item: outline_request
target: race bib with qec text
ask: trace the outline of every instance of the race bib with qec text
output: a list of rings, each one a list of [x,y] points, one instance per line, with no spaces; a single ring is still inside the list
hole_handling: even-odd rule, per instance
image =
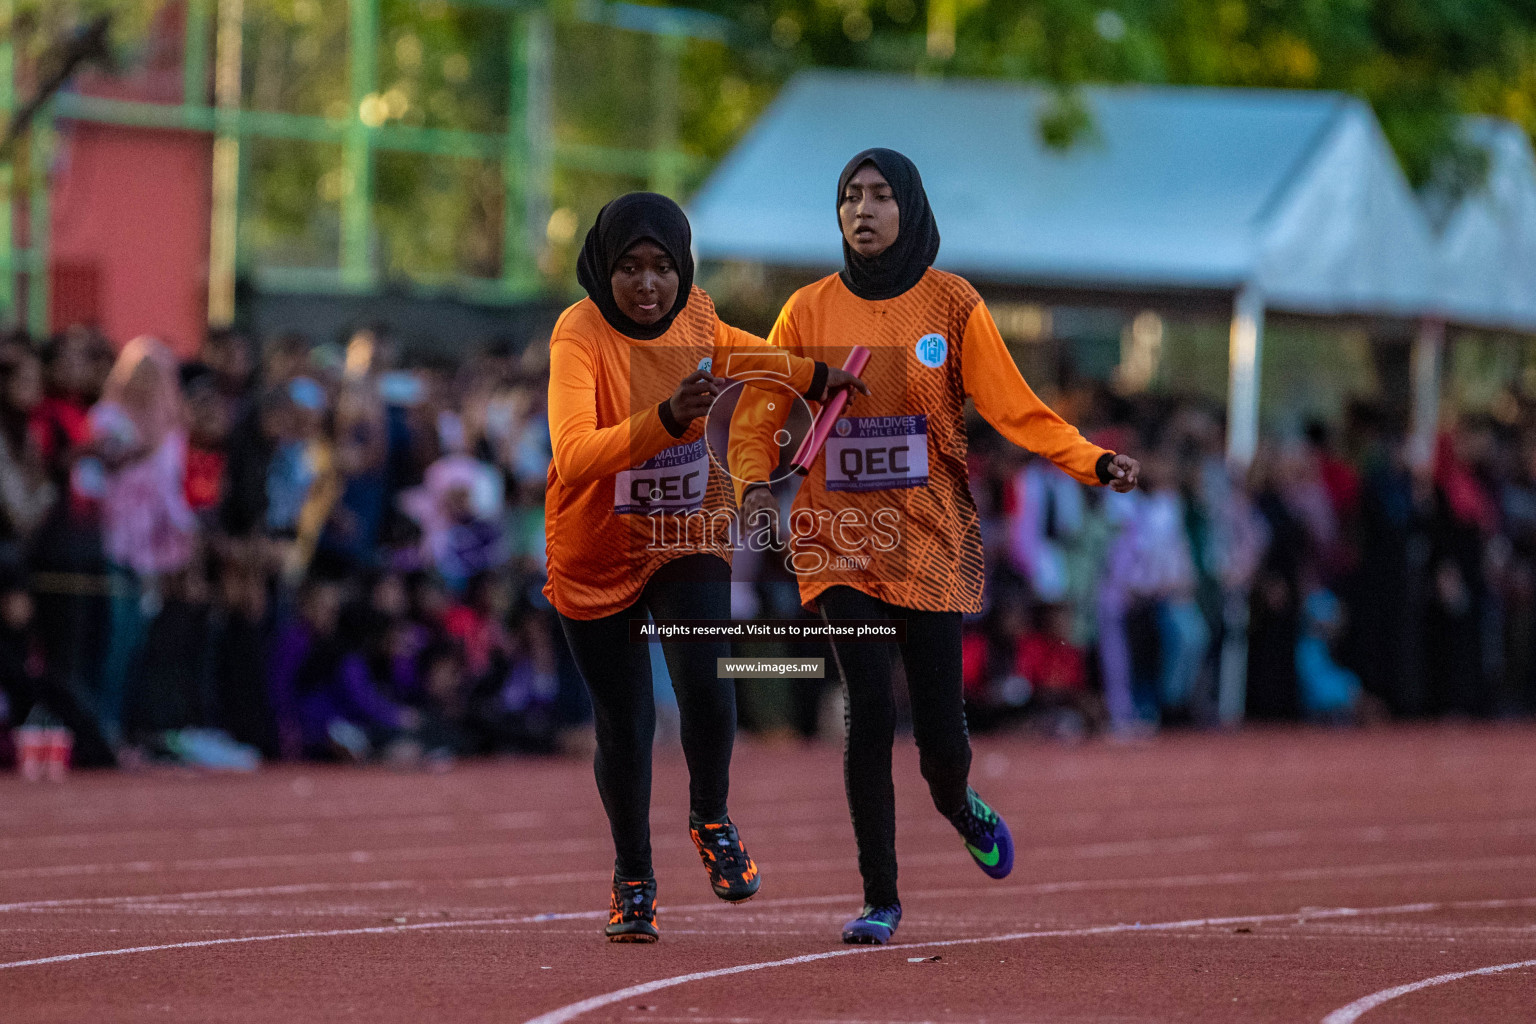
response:
[[[926,414],[844,418],[837,421],[825,444],[827,489],[833,491],[870,491],[927,486],[929,473]]]
[[[615,474],[614,511],[620,514],[643,514],[700,510],[704,500],[709,474],[709,455],[705,439],[701,437],[694,442],[665,449],[640,465]]]

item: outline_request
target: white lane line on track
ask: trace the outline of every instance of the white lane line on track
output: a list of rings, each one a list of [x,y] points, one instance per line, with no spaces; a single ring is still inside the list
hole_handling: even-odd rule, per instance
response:
[[[701,1016],[691,1014],[687,1016],[659,1016],[647,1013],[642,1017],[632,1019],[643,1020],[652,1024],[947,1024],[942,1022],[929,1019],[908,1021],[900,1021],[883,1018],[877,1020],[869,1018],[827,1017],[807,1018],[723,1016]],[[988,1024],[1004,1024],[996,1018],[988,1017]],[[1031,1024],[1037,1017],[1021,1023]]]
[[[549,825],[549,815],[541,811],[466,811],[448,816],[439,811],[398,814],[375,819],[337,805],[330,814],[299,821],[288,819],[275,822],[246,821],[219,825],[185,822],[175,831],[159,828],[0,837],[0,850],[118,845],[138,841],[162,841],[169,835],[180,835],[197,842],[230,842],[248,834],[302,838],[317,834],[319,825],[365,828],[372,834],[406,835],[415,832],[442,832],[448,819],[479,819],[479,826],[497,831],[532,829]],[[1385,827],[1404,834],[1397,838],[1431,838],[1445,834],[1462,835],[1469,829],[1500,823],[1499,834],[1527,835],[1536,832],[1536,818],[1492,818],[1458,822],[1405,822]],[[1166,808],[1120,809],[1110,812],[1041,812],[1031,817],[1037,828],[1088,827],[1113,819],[1122,831],[1134,820],[1165,821]],[[1358,836],[1362,841],[1381,841],[1364,835],[1368,828],[1317,826],[1270,830],[1233,837],[1256,847],[1296,845],[1326,835]],[[846,820],[806,811],[825,811],[825,801],[806,801],[773,806],[774,823],[790,822],[789,831],[824,828],[828,823]],[[1084,855],[1084,845],[1036,849],[1036,855]],[[1117,843],[1105,843],[1101,855],[1135,855],[1149,851],[1142,847],[1119,848]],[[928,832],[928,814],[918,819],[901,821],[901,830],[910,834],[914,827]],[[1238,820],[1238,812],[1251,806],[1246,802],[1219,809],[1218,818]],[[1357,807],[1357,801],[1333,801],[1340,806]],[[1309,811],[1332,806],[1307,803]],[[1288,804],[1269,803],[1271,811]],[[1135,845],[1159,840],[1131,840]],[[932,830],[941,831],[944,826],[938,823]]]
[[[294,939],[322,938],[367,935],[382,935],[457,928],[523,924],[541,921],[606,916],[606,912],[583,912],[576,914],[551,914],[525,915],[517,917],[425,922],[382,926],[314,931],[298,931],[261,935],[232,937],[74,953],[14,962],[0,963],[0,970],[70,962],[101,957],[226,945],[266,942]]]
[[[1536,867],[1536,855],[1465,860],[1444,860],[1283,869],[1269,872],[1250,871],[1107,879],[1084,879],[1011,885],[994,885],[933,889],[908,893],[908,899],[979,895],[1003,898],[1097,891],[1181,888],[1273,882],[1324,881],[1339,878],[1368,878],[1464,871],[1521,870]],[[607,880],[607,872],[576,872],[557,874],[495,877],[478,879],[400,880],[337,883],[310,883],[144,895],[69,898],[0,904],[0,912],[45,910],[94,906],[121,907],[128,911],[141,904],[354,891],[392,891],[418,889],[436,885],[480,889]],[[804,906],[857,900],[852,895],[837,895],[758,900],[753,906]],[[821,861],[779,866],[777,870],[823,868],[827,864]],[[664,907],[670,912],[717,906],[711,903],[693,906]]]
[[[140,874],[164,871],[213,870],[239,870],[264,867],[306,866],[318,863],[361,863],[429,859],[439,856],[474,856],[483,854],[509,857],[540,853],[563,854],[584,852],[593,848],[592,841],[576,839],[520,841],[508,839],[495,842],[432,847],[399,847],[374,850],[326,851],[319,852],[182,859],[173,861],[144,859],[121,862],[105,862],[21,867],[0,869],[0,880],[118,874]],[[653,849],[663,852],[676,849],[692,850],[692,841],[683,836],[663,835],[653,839]],[[949,832],[953,829],[946,821],[927,827],[911,828],[908,832]],[[808,870],[821,870],[827,865],[848,863],[845,859],[818,861]],[[919,864],[924,857],[948,859],[948,855],[926,854],[907,859]],[[1069,852],[1072,848],[1045,852],[1047,857]],[[1091,849],[1083,849],[1080,856],[1095,856]],[[1185,843],[1189,837],[1177,837],[1174,842]],[[1156,852],[1151,850],[1136,850],[1140,853]]]
[[[377,862],[431,860],[441,857],[507,856],[530,852],[558,854],[578,853],[591,849],[591,843],[578,840],[562,840],[536,844],[520,844],[503,842],[447,846],[260,855],[237,857],[203,858],[168,861],[141,860],[137,861],[0,869],[0,879],[80,876],[84,875],[127,874],[204,870],[244,870],[254,868],[300,866],[308,867],[323,864],[365,864]]]
[[[696,973],[634,986],[577,1003],[531,1020],[526,1024],[554,1024],[624,998],[703,979],[868,952],[956,946],[1034,938],[1077,937],[1135,932],[1153,933],[1212,926],[1389,914],[1408,914],[1460,908],[1499,907],[1536,901],[1536,896],[1517,900],[1462,901],[1442,903],[1418,903],[1369,908],[1304,908],[1288,913],[1190,919],[1182,921],[1124,924],[1033,931],[877,947],[853,947],[770,962]],[[437,921],[354,928],[286,932],[80,952],[0,964],[0,970],[68,963],[82,960],[142,953],[288,940],[391,934],[604,918],[606,910]],[[678,910],[720,908],[715,902]],[[851,901],[856,897],[845,894],[837,899]]]
[[[1322,1024],[1352,1024],[1369,1011],[1389,1001],[1420,990],[1472,977],[1496,974],[1536,966],[1536,960],[1526,960],[1458,972],[1449,973],[1379,991],[1368,995],[1330,1013],[1323,1019]]]
[[[693,982],[782,967],[795,966],[842,957],[873,954],[882,952],[933,949],[1044,938],[1084,937],[1128,933],[1157,933],[1220,926],[1267,923],[1329,917],[1350,917],[1377,914],[1423,913],[1448,908],[1448,903],[1417,903],[1373,908],[1309,908],[1289,913],[1189,919],[1164,922],[1125,924],[1014,932],[996,935],[881,946],[855,946],[782,959],[696,972],[629,986],[563,1006],[526,1020],[523,1024],[565,1024],[592,1011],[629,999]],[[1348,1020],[1328,1021],[1323,1024],[1348,1024]]]
[[[172,828],[144,828],[121,831],[42,834],[0,839],[0,849],[95,847],[127,844],[133,842],[163,842],[169,838],[184,839],[194,842],[234,842],[257,837],[309,838],[319,833],[322,825],[331,832],[353,829],[375,835],[439,834],[465,828],[499,831],[513,831],[547,827],[549,815],[536,811],[473,813],[456,815],[438,813],[409,815],[378,819],[366,817],[319,819],[309,821],[270,823],[246,823],[220,826],[188,824]]]
[[[374,850],[363,849],[282,854],[263,854],[238,857],[193,858],[176,860],[143,860],[39,866],[0,869],[0,880],[15,879],[187,871],[240,870],[277,867],[306,867],[324,864],[366,864],[379,862],[431,860],[441,857],[471,857],[483,855],[505,858],[539,853],[560,854],[582,853],[593,849],[593,842],[580,839],[530,841],[503,840],[496,842],[442,846],[399,847]],[[655,838],[652,845],[655,850],[692,849],[692,841],[680,836],[664,836]],[[847,864],[847,858],[793,863],[806,865],[805,870],[822,870],[829,866]],[[951,859],[951,854],[920,854],[906,859],[914,863],[935,862]],[[953,828],[944,822],[942,830]]]
[[[178,901],[212,900],[259,896],[292,895],[334,892],[411,890],[438,884],[447,886],[512,888],[525,885],[554,884],[608,879],[611,873],[595,872],[572,872],[546,875],[511,876],[485,879],[402,880],[328,883],[308,883],[157,894],[53,899],[0,904],[0,912],[6,912],[98,906],[131,908],[136,905]]]
[[[440,856],[514,855],[581,852],[591,845],[580,840],[536,841],[508,841],[444,847],[418,847],[172,860],[154,860],[38,866],[0,869],[0,880],[200,870],[243,870],[251,868],[305,866],[320,863],[365,863],[430,859]],[[1468,835],[1479,826],[1495,822],[1422,822],[1400,825],[1257,832],[1237,834],[1204,834],[1038,847],[1022,852],[1023,858],[1035,860],[1107,859],[1196,852],[1228,846],[1267,848],[1325,842],[1332,838],[1366,845]],[[1498,822],[1494,835],[1524,836],[1536,832],[1536,819],[1514,819]],[[804,870],[820,870],[845,864],[845,858],[812,862],[794,862],[778,870],[798,870],[796,864],[811,865]],[[659,851],[692,846],[681,837],[659,836],[652,845]],[[904,857],[909,864],[942,863],[951,858],[946,852]],[[950,830],[947,822],[908,825],[905,832],[941,833]],[[0,904],[0,912],[11,905]]]

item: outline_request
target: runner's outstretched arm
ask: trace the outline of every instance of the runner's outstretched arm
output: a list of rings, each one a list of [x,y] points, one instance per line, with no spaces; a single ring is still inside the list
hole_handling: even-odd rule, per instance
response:
[[[962,348],[962,371],[965,390],[972,397],[979,413],[1012,443],[1046,458],[1081,483],[1093,485],[1109,484],[1111,478],[1108,467],[1116,455],[1085,440],[1079,431],[1042,402],[1023,378],[984,303],[978,302],[967,321]]]

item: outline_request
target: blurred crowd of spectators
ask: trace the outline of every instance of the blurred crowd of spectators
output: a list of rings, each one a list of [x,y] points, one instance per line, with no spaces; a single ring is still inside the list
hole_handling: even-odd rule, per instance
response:
[[[75,731],[77,763],[164,759],[217,767],[252,767],[262,756],[442,761],[479,752],[552,749],[562,728],[587,713],[552,611],[543,598],[543,495],[549,456],[542,352],[495,345],[467,360],[404,367],[384,329],[360,329],[340,343],[314,346],[298,334],[272,338],[261,352],[241,333],[213,333],[195,361],[181,362],[154,339],[138,338],[116,352],[106,339],[77,327],[36,346],[16,335],[0,346],[0,670],[10,721],[20,723],[39,705]]]
[[[1504,417],[1470,416],[1445,424],[1429,458],[1415,460],[1402,422],[1372,402],[1353,402],[1338,426],[1312,422],[1288,436],[1266,438],[1250,471],[1237,475],[1227,467],[1222,409],[1200,401],[1149,396],[1128,401],[1099,389],[1068,398],[1092,437],[1107,447],[1141,456],[1143,488],[1127,496],[1081,487],[1045,463],[1002,442],[980,423],[973,430],[973,489],[981,505],[990,568],[989,609],[967,632],[966,683],[974,719],[1025,717],[1048,732],[1074,737],[1101,727],[1119,735],[1143,735],[1166,723],[1227,726],[1246,719],[1356,723],[1386,716],[1518,717],[1536,712],[1536,407],[1512,401]]]
[[[543,597],[543,492],[549,463],[546,348],[493,345],[463,358],[406,365],[383,327],[317,346],[297,334],[255,343],[237,332],[212,333],[195,360],[183,362],[150,338],[117,349],[81,327],[36,344],[19,334],[0,341],[0,716],[16,726],[41,708],[75,731],[77,763],[163,760],[245,769],[265,758],[384,759],[435,764],[478,753],[551,750],[590,713],[552,610]],[[987,610],[967,623],[963,670],[972,728],[1021,727],[1072,740],[1099,731],[1138,737],[1167,724],[1233,725],[1247,718],[1349,723],[1386,715],[1516,716],[1536,713],[1536,409],[1449,424],[1429,465],[1411,466],[1403,430],[1375,406],[1358,402],[1336,430],[1320,424],[1267,442],[1244,477],[1228,470],[1220,409],[1189,399],[1119,397],[1100,387],[1064,392],[1057,406],[1101,445],[1142,457],[1144,488],[1127,496],[1084,487],[973,422],[972,476],[989,564]],[[740,683],[744,726],[816,735],[835,701],[830,684]],[[772,555],[743,561],[733,609],[741,617],[800,615],[793,582]]]

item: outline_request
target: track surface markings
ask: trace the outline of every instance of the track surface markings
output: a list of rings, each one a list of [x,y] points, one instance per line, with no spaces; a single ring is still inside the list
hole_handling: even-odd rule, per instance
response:
[[[1536,869],[1536,854],[1521,856],[1308,867],[1263,871],[1247,871],[1101,879],[1081,879],[1011,885],[989,885],[927,890],[908,894],[908,898],[983,895],[1000,897],[1102,891],[1242,885],[1260,882],[1302,882],[1352,878],[1377,879],[1405,875]],[[34,911],[101,906],[132,911],[136,906],[272,895],[305,895],[326,892],[393,891],[420,889],[434,884],[475,889],[510,888],[547,883],[555,884],[607,879],[606,873],[575,872],[543,875],[509,876],[462,880],[394,880],[342,883],[310,883],[187,892],[42,900],[0,904],[0,912]],[[781,907],[859,901],[858,895],[837,895],[758,899],[756,907]],[[711,908],[718,904],[661,905],[668,913]],[[1521,905],[1529,901],[1481,901],[1478,906]],[[606,916],[606,912],[593,911],[591,916]]]
[[[1145,934],[1237,925],[1251,925],[1302,920],[1357,917],[1381,914],[1410,914],[1452,909],[1452,903],[1414,903],[1372,908],[1308,908],[1288,913],[1198,918],[1163,922],[1103,925],[1075,928],[1022,931],[986,936],[873,946],[854,946],[788,958],[691,973],[630,986],[566,1005],[529,1019],[523,1024],[564,1024],[594,1010],[632,998],[694,982],[733,975],[799,965],[848,956],[997,943],[1046,938],[1071,938],[1134,933]],[[1535,964],[1536,960],[1517,965],[1506,965],[1469,973],[1484,973]],[[1449,975],[1410,987],[1421,987],[1455,979],[1464,975]],[[1330,1017],[1323,1024],[1350,1024],[1356,1017]],[[1462,908],[1481,901],[1457,901]],[[1500,900],[1491,902],[1503,907],[1512,901]]]
[[[1007,738],[977,739],[977,780],[1019,825],[1021,870],[1001,884],[976,875],[947,824],[935,816],[909,740],[897,747],[898,824],[911,925],[884,959],[845,960],[880,948],[840,946],[836,926],[861,902],[837,750],[741,744],[732,798],[773,890],[743,909],[723,907],[702,886],[692,845],[673,826],[686,813],[687,767],[676,754],[658,757],[653,815],[667,942],[642,952],[603,943],[610,844],[588,764],[573,760],[467,764],[444,776],[280,768],[241,779],[81,773],[65,795],[0,778],[0,1004],[5,1024],[150,1023],[167,1019],[279,1024],[294,1020],[505,1024],[541,1013],[587,1022],[673,1018],[718,1024],[867,1024],[866,1020],[1113,1021],[1135,1012],[1150,1018],[1296,1022],[1367,1024],[1417,1016],[1493,1023],[1525,1019],[1536,931],[1536,729],[1526,726],[1332,732],[1255,730],[1235,736],[1168,736],[1141,748],[1090,744],[1069,750]],[[939,953],[942,964],[908,967],[904,959]],[[878,1000],[859,994],[878,978]]]
[[[1420,990],[1472,977],[1497,974],[1514,970],[1536,967],[1536,960],[1525,960],[1458,972],[1448,973],[1375,992],[1328,1014],[1321,1024],[1352,1024],[1369,1011],[1387,1002]]]

